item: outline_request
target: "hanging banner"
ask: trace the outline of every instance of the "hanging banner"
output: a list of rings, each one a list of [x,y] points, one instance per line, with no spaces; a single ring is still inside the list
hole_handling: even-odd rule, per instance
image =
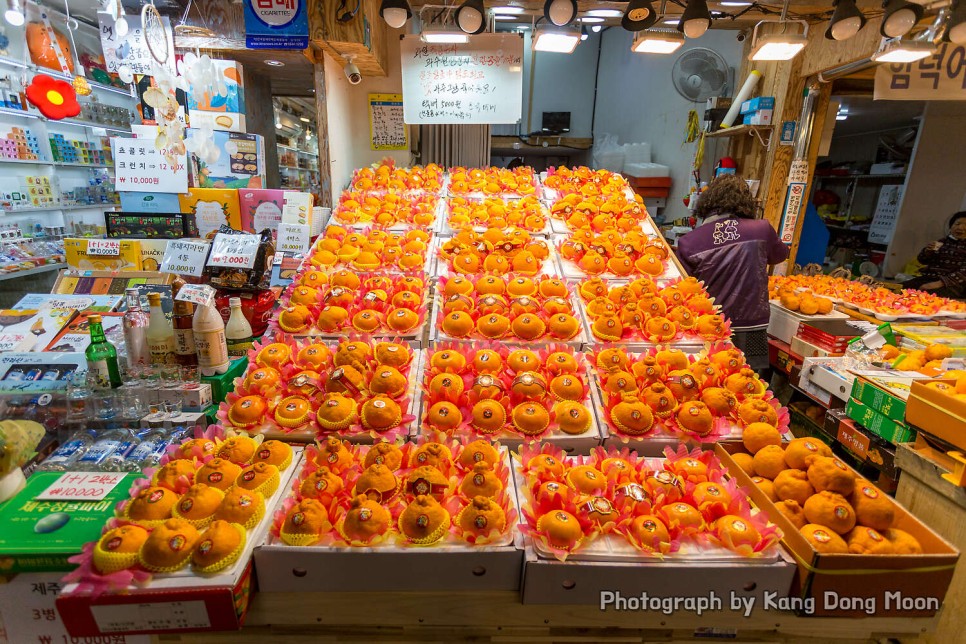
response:
[[[119,35],[115,27],[115,19],[109,12],[98,12],[98,18],[101,44],[107,71],[111,73],[118,73],[120,67],[125,66],[130,69],[133,75],[151,75],[154,61],[146,42],[139,14],[126,14],[125,20],[128,25],[128,32],[123,36]],[[169,50],[174,51],[173,34],[168,18],[162,17]]]
[[[404,121],[402,94],[368,94],[370,131],[370,146],[372,150],[408,150],[408,129]]]
[[[966,100],[966,47],[949,43],[942,43],[934,54],[917,62],[905,64],[881,64],[876,67],[874,86],[874,100]]]
[[[422,42],[419,35],[406,35],[400,42],[402,67],[405,124],[511,124],[520,121],[522,110],[523,51],[522,34],[476,34],[466,44],[430,44]]]
[[[808,172],[808,162],[800,158],[792,161],[789,174],[788,187],[782,217],[778,231],[782,243],[791,245],[793,241],[797,222],[805,202]]]
[[[306,0],[244,0],[244,14],[246,37],[246,47],[250,49],[286,49],[300,50],[308,48],[308,21]]]

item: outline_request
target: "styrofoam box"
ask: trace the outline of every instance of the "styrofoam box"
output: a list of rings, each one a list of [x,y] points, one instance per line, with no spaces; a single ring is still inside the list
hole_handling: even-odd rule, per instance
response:
[[[638,163],[625,164],[624,169],[624,173],[639,178],[666,177],[670,176],[670,170],[669,166],[647,162],[642,162]]]
[[[810,385],[826,391],[834,397],[847,402],[856,376],[845,368],[846,358],[804,358],[799,385],[804,388]]]
[[[809,316],[800,314],[789,310],[783,307],[775,301],[771,301],[769,323],[767,329],[767,334],[789,344],[798,331],[799,323],[818,320],[849,319],[847,314],[834,310],[830,314]]]
[[[522,534],[514,531],[512,542],[505,545],[479,546],[452,544],[436,547],[413,547],[391,546],[360,548],[318,546],[296,547],[274,542],[269,536],[255,548],[255,564],[261,592],[294,592],[431,591],[474,591],[519,591],[523,558]],[[509,454],[504,451],[510,474],[509,489],[510,503],[520,511]]]

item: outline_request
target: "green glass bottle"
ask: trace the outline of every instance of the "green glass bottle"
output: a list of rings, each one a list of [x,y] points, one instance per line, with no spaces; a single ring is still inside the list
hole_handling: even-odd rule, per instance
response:
[[[106,338],[102,323],[102,317],[98,315],[92,315],[88,317],[91,342],[85,352],[88,365],[89,375],[93,386],[104,388],[110,387],[115,388],[120,387],[122,383],[119,370],[116,349]]]

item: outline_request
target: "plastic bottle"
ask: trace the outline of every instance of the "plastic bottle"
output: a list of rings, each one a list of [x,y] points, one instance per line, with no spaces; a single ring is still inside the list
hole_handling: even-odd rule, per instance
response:
[[[152,364],[174,363],[175,342],[172,323],[167,318],[162,310],[160,293],[149,293],[148,297],[150,308],[150,320],[147,332],[147,338],[150,354],[150,359]]]
[[[133,366],[150,364],[151,358],[147,337],[147,331],[150,321],[149,315],[142,310],[139,291],[135,288],[130,288],[125,290],[127,308],[123,320],[123,328],[128,365]]]
[[[97,387],[108,387],[115,388],[120,387],[122,383],[117,358],[116,348],[106,338],[102,324],[102,319],[100,315],[92,315],[88,317],[91,341],[85,352],[88,368],[88,378]]]
[[[213,305],[198,305],[196,309],[192,325],[199,366],[202,375],[209,376],[226,373],[229,368],[229,359],[225,334],[225,327],[223,319]]]
[[[241,299],[233,296],[229,301],[231,313],[225,329],[225,333],[229,357],[243,357],[253,346],[253,329],[241,310]]]
[[[112,436],[118,436],[120,441],[117,447],[104,461],[100,469],[103,471],[134,471],[138,469],[128,458],[140,444],[140,438],[135,434],[134,430],[128,429],[119,429],[112,432]]]
[[[194,313],[194,308],[191,303],[177,300],[174,303],[172,322],[173,321],[175,344],[175,361],[182,366],[196,366],[198,362],[197,352],[192,328]]]
[[[84,429],[74,434],[62,444],[38,466],[36,471],[43,472],[61,472],[70,470],[74,464],[85,454],[87,450],[95,441],[95,430]]]
[[[130,430],[118,429],[113,429],[100,433],[97,441],[90,445],[82,457],[74,463],[72,469],[79,471],[104,471],[117,466],[118,454],[121,460],[136,447],[137,442]]]

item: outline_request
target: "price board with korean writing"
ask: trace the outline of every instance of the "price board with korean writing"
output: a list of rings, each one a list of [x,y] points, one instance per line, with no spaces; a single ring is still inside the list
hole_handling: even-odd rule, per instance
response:
[[[208,266],[244,269],[250,269],[254,266],[255,258],[260,241],[260,235],[244,234],[231,235],[223,233],[217,233],[212,244],[212,249],[208,259]]]
[[[874,100],[966,100],[966,47],[949,43],[941,43],[932,55],[912,63],[899,63],[879,64],[875,69]]]
[[[522,110],[523,41],[520,34],[477,34],[464,44],[434,44],[422,42],[417,35],[406,36],[400,41],[402,68],[404,115],[406,123],[447,124],[506,124],[519,122]]]
[[[408,129],[404,122],[403,101],[402,94],[368,94],[371,150],[408,150]]]
[[[187,193],[188,177],[185,155],[175,157],[177,161],[175,166],[170,165],[163,155],[163,151],[155,148],[154,138],[127,138],[113,137],[112,142],[115,162],[116,184],[117,190],[130,192],[171,193]]]
[[[209,247],[208,243],[199,241],[177,240],[169,240],[160,267],[160,272],[194,276],[201,276],[207,258]]]
[[[155,62],[147,45],[139,14],[133,12],[125,16],[127,31],[122,35],[117,31],[115,18],[108,12],[99,12],[98,17],[100,37],[105,65],[109,73],[117,73],[122,66],[129,68],[134,75],[151,75]],[[168,18],[162,17],[169,50],[174,51],[172,32]]]

